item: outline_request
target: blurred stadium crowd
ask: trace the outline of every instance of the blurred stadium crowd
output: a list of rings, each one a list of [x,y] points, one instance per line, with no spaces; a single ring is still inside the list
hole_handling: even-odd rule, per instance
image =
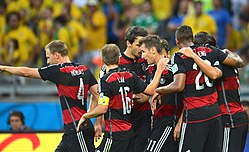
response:
[[[249,86],[249,67],[248,63],[249,57],[249,0],[150,0],[0,0],[0,64],[17,66],[24,65],[38,67],[46,64],[46,59],[44,49],[45,45],[54,39],[59,39],[66,43],[69,48],[70,58],[77,62],[82,63],[97,73],[95,70],[99,65],[99,50],[107,43],[114,43],[118,45],[123,52],[125,48],[124,35],[125,31],[129,26],[133,25],[145,27],[151,34],[156,34],[165,39],[169,42],[172,52],[176,51],[174,34],[177,27],[183,24],[191,26],[195,35],[199,31],[205,31],[215,36],[220,48],[227,48],[240,54],[246,64],[241,70],[241,84]],[[0,83],[12,83],[13,79],[6,75],[0,75]]]

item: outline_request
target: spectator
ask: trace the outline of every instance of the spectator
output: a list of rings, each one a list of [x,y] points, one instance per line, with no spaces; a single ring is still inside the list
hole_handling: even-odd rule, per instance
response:
[[[207,14],[202,12],[203,3],[199,0],[195,0],[194,4],[195,10],[195,14],[187,16],[184,20],[183,23],[183,25],[187,25],[191,27],[192,27],[194,35],[195,34],[199,32],[204,31],[213,35],[215,35],[217,31],[217,28],[215,22],[213,18]]]
[[[230,35],[232,28],[232,24],[231,17],[229,13],[226,9],[222,8],[223,7],[222,4],[221,0],[213,0],[214,9],[209,11],[208,13],[213,17],[216,23],[218,29],[217,30],[217,45],[222,48],[226,47],[228,46],[227,41],[227,39]]]
[[[6,4],[4,2],[0,2],[0,51],[1,53],[2,51],[2,43],[4,34],[6,27],[7,23],[6,25]],[[0,60],[2,55],[0,52],[0,58]]]
[[[137,6],[133,5],[132,5],[130,0],[122,0],[121,10],[115,17],[113,25],[113,31],[116,36],[119,37],[119,41],[117,42],[119,47],[122,53],[126,48],[126,44],[124,40],[126,29],[130,26],[132,21],[139,13]]]
[[[116,2],[113,0],[104,0],[103,7],[103,11],[107,18],[107,43],[113,43],[117,44],[118,38],[115,34],[113,30],[113,27],[116,14],[118,14],[120,11],[120,5]]]
[[[241,40],[242,44],[241,43],[242,47],[246,47],[244,46],[249,45],[249,15],[248,17],[249,10],[248,12],[246,11],[242,12],[241,12],[239,16],[240,28],[241,28],[240,31]],[[249,4],[248,7],[249,9]]]
[[[5,63],[7,64],[18,65],[22,65],[34,63],[38,47],[37,44],[38,44],[38,40],[36,36],[32,30],[27,26],[21,24],[21,17],[19,13],[15,12],[10,12],[7,17],[7,21],[9,26],[9,30],[5,33],[4,38],[3,44],[4,48],[3,53],[6,54],[6,58],[7,57],[12,55],[12,53],[16,54],[16,56],[12,56],[12,59],[8,60],[4,59]],[[12,52],[11,49],[8,49],[8,45],[10,40],[14,40],[17,41],[18,48],[17,48],[16,52]]]
[[[189,0],[180,0],[176,5],[175,10],[173,14],[169,19],[161,21],[158,29],[158,33],[160,37],[167,39],[167,40],[169,43],[170,49],[176,46],[175,41],[175,31],[182,23],[184,19],[188,12]],[[166,30],[165,28],[166,26]]]
[[[25,120],[25,118],[22,112],[18,111],[12,111],[10,114],[7,122],[10,126],[10,130],[14,132],[19,132],[28,131],[31,129],[29,128],[25,125],[25,123],[24,118]]]
[[[85,13],[84,11],[83,22],[85,27],[88,34],[87,43],[86,41],[85,50],[81,55],[80,58],[78,62],[82,62],[83,63],[87,66],[94,72],[97,72],[97,66],[91,61],[94,59],[99,56],[99,50],[104,46],[107,41],[107,35],[106,37],[107,29],[107,20],[105,14],[100,10],[99,9],[99,2],[96,0],[88,0],[87,3],[87,9]]]
[[[155,16],[153,14],[152,9],[151,2],[150,0],[146,0],[140,7],[140,14],[132,21],[132,25],[136,26],[140,26],[146,28],[150,34],[154,34],[156,31],[158,27],[159,23]]]

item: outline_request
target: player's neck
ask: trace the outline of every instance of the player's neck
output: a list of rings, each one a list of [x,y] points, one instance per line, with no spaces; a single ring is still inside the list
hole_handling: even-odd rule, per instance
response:
[[[136,59],[136,57],[132,55],[131,50],[128,48],[127,48],[124,53],[126,56],[134,60]]]
[[[106,67],[106,71],[108,74],[109,70],[114,69],[118,67],[118,65],[111,65],[107,66],[106,64],[105,69]]]
[[[66,57],[64,57],[60,58],[58,62],[59,64],[66,63],[71,63],[71,61],[67,55]]]
[[[184,42],[186,43],[181,43],[180,49],[184,47],[189,47],[194,45],[194,43],[192,42]]]

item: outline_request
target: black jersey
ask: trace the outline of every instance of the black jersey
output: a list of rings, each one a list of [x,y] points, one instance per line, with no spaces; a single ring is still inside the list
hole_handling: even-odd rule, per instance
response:
[[[175,94],[170,94],[162,97],[161,100],[161,104],[158,104],[157,102],[156,108],[154,111],[153,119],[154,127],[154,128],[163,124],[166,124],[174,127],[178,121],[178,120],[181,115],[183,106],[182,97],[182,93],[173,93]],[[161,77],[158,87],[165,86],[169,84],[173,81],[173,75],[171,71],[167,69],[165,69],[162,74]],[[149,83],[151,82],[155,74],[156,68],[156,66],[154,65],[150,65],[147,70],[148,74],[146,77],[146,82]]]
[[[128,57],[123,53],[122,52],[120,58],[119,63],[119,67],[128,69],[134,72],[144,81],[145,81],[146,75],[147,62],[142,58],[140,58],[135,61],[132,59]],[[150,110],[150,106],[149,102],[143,103],[139,103],[135,102],[134,105],[134,110],[135,112],[138,111]]]
[[[97,83],[96,79],[94,77],[88,68],[83,65],[79,65],[74,63],[63,63],[65,64],[48,65],[50,66],[43,67],[38,70],[40,75],[43,80],[48,80],[56,84],[61,105],[63,118],[64,123],[65,133],[71,132],[73,130],[75,133],[75,127],[74,129],[73,121],[71,117],[67,106],[65,100],[66,99],[72,112],[75,121],[79,121],[79,120],[84,113],[86,113],[86,105],[88,93],[89,88]]]
[[[217,100],[218,96],[213,80],[210,80],[200,69],[197,65],[192,59],[185,56],[181,53],[178,52],[174,54],[171,61],[172,63],[172,70],[173,74],[184,73],[186,74],[186,78],[185,87],[183,92],[184,112],[183,121],[187,123],[201,122],[209,120],[214,118],[220,116],[220,112]],[[216,66],[220,68],[219,61],[223,61],[228,56],[224,53],[219,51],[215,51],[209,48],[205,47],[198,47],[192,46],[194,52],[199,56],[206,62],[213,66]]]
[[[132,98],[134,93],[139,93],[143,92],[146,88],[147,84],[140,79],[135,73],[128,70],[124,68],[117,68],[109,70],[109,72],[100,79],[100,96],[104,96],[109,97],[110,102],[109,100],[108,110],[104,116],[105,117],[106,131],[110,133],[110,136],[112,133],[115,139],[115,135],[119,136],[130,136],[132,131],[131,129],[132,125],[130,120],[131,118],[131,114],[132,110],[133,102]]]
[[[239,81],[239,74],[238,70],[232,67],[223,64],[221,65],[222,69],[223,75],[221,79],[216,83],[218,92],[218,99],[220,106],[220,110],[222,114],[223,126],[226,127],[236,127],[244,125],[248,125],[248,122],[246,114],[242,107],[240,100],[239,87],[240,86]]]

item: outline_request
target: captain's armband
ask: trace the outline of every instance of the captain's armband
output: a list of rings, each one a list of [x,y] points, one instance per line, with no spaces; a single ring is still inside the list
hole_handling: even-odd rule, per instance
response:
[[[104,105],[108,106],[109,104],[109,97],[103,95],[103,93],[100,93],[100,95],[98,103],[100,105]]]

